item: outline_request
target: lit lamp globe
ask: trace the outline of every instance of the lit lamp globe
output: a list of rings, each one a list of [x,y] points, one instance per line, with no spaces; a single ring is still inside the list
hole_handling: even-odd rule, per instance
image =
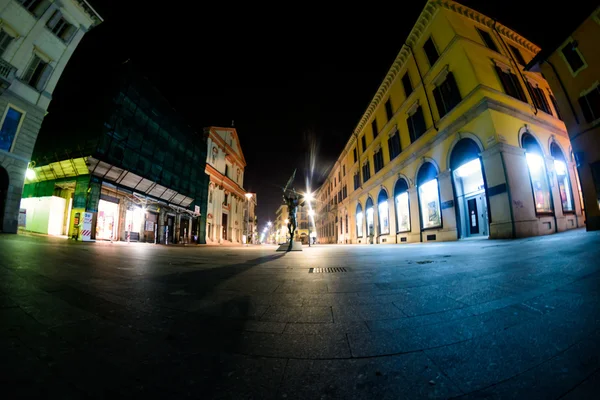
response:
[[[249,201],[252,197],[254,195],[251,193],[246,193],[245,196]]]
[[[304,194],[304,199],[309,202],[313,200],[314,198],[312,193],[309,192]]]

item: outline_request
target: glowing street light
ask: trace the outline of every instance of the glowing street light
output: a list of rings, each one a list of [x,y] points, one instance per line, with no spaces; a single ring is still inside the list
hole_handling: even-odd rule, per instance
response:
[[[34,180],[36,178],[36,174],[34,170],[30,168],[27,168],[26,173],[26,178],[29,180]]]
[[[304,199],[309,202],[313,200],[314,198],[313,194],[309,192],[308,192],[304,194]]]

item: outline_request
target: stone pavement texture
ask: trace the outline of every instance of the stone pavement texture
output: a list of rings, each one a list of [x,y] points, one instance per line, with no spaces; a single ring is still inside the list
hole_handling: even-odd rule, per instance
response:
[[[579,230],[550,236],[509,241],[478,240],[433,244],[370,246],[314,246],[295,253],[276,253],[276,246],[233,247],[171,247],[142,244],[78,243],[47,237],[0,235],[0,382],[6,399],[39,397],[69,399],[91,398],[346,399],[494,398],[565,399],[597,398],[600,390],[600,234]],[[323,271],[309,273],[309,268],[339,268],[334,272]]]

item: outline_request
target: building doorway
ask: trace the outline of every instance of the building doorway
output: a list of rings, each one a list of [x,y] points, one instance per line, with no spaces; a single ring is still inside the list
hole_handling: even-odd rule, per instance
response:
[[[119,207],[117,203],[100,199],[98,206],[98,214],[96,228],[96,240],[114,240],[117,236],[117,224],[119,213]]]
[[[168,243],[173,243],[174,231],[175,216],[171,215],[167,215],[167,224],[166,228],[167,232],[166,231],[167,235],[166,235]]]
[[[224,213],[222,215],[222,239],[225,240],[229,240],[227,239],[228,225],[228,215]]]
[[[0,232],[4,232],[4,219],[6,200],[9,184],[9,177],[7,171],[2,167],[0,167]]]
[[[482,164],[479,157],[480,147],[471,139],[466,138],[460,140],[453,149],[450,158],[450,167],[452,172],[453,184],[455,190],[456,208],[458,222],[459,238],[482,237],[488,237],[489,233],[488,208],[487,204],[486,187],[483,174]]]

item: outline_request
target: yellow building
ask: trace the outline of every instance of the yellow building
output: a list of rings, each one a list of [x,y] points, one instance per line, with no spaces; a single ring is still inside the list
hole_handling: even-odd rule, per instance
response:
[[[510,29],[469,8],[449,0],[430,0],[426,5],[374,97],[356,127],[323,186],[317,190],[317,225],[322,238],[324,226],[328,231],[327,238],[337,243],[389,243],[443,241],[469,237],[509,238],[542,235],[584,226],[577,190],[577,179],[565,125],[557,116],[551,90],[541,74],[523,71],[524,67],[541,49]]]
[[[566,32],[563,42],[547,47],[529,63],[528,70],[542,72],[556,95],[557,104],[568,131],[578,169],[583,196],[587,230],[600,230],[600,88],[599,84],[600,74],[600,52],[598,48],[600,33],[600,6],[595,11],[572,32]]]

